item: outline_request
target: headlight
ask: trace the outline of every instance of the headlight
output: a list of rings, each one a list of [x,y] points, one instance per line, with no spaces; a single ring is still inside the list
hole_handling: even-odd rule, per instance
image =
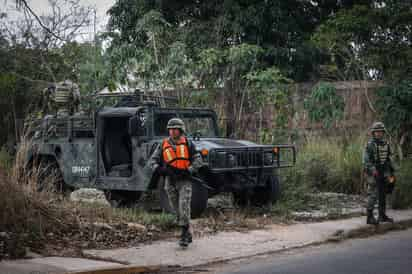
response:
[[[202,149],[201,151],[201,155],[205,157],[208,155],[209,151],[206,149]]]

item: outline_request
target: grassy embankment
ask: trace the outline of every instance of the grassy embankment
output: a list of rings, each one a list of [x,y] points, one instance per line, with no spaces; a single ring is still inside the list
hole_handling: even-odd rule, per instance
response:
[[[286,215],[291,211],[308,209],[308,205],[316,205],[316,201],[311,200],[309,193],[324,192],[336,192],[348,194],[358,194],[365,195],[366,191],[366,187],[362,173],[362,159],[364,146],[367,141],[366,137],[360,137],[350,140],[340,140],[324,138],[311,138],[298,149],[297,163],[295,167],[284,171],[282,175],[283,180],[282,189],[282,196],[280,202],[273,207],[272,210],[282,215]],[[412,206],[412,159],[408,159],[397,165],[396,175],[398,179],[393,196],[393,206],[396,208],[406,208]]]

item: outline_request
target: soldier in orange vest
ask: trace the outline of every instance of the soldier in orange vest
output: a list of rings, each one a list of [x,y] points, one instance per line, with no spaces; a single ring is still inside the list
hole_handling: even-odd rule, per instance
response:
[[[165,177],[165,189],[168,195],[170,203],[174,208],[177,215],[178,223],[182,230],[181,237],[179,241],[179,246],[186,248],[192,241],[192,236],[190,230],[190,216],[192,189],[192,182],[189,176],[198,171],[202,164],[201,159],[201,155],[197,152],[194,144],[184,136],[185,128],[184,122],[180,119],[174,118],[168,121],[167,128],[169,132],[169,138],[164,139],[162,143],[155,152],[152,158],[152,169]]]

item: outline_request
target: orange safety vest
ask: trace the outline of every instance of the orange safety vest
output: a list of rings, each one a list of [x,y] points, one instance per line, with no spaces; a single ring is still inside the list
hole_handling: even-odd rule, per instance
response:
[[[180,137],[180,138],[176,145],[176,151],[171,144],[170,145],[169,139],[164,139],[163,142],[162,146],[163,154],[163,160],[164,160],[166,164],[178,169],[183,170],[187,170],[190,165],[189,154],[189,149],[187,141],[185,137]]]

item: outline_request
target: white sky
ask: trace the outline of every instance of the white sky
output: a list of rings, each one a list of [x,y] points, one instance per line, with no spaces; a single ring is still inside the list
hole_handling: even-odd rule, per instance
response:
[[[117,1],[115,0],[81,0],[79,4],[86,6],[90,6],[96,9],[97,23],[97,31],[103,30],[107,23],[108,17],[106,14],[107,10]],[[15,0],[0,0],[0,12],[7,12],[9,20],[15,20],[22,16],[22,12],[17,10],[16,9]],[[39,16],[51,13],[51,9],[48,0],[27,0],[28,4],[33,10]],[[92,25],[86,32],[90,32],[90,38],[84,37],[82,39],[92,39],[93,27]]]

